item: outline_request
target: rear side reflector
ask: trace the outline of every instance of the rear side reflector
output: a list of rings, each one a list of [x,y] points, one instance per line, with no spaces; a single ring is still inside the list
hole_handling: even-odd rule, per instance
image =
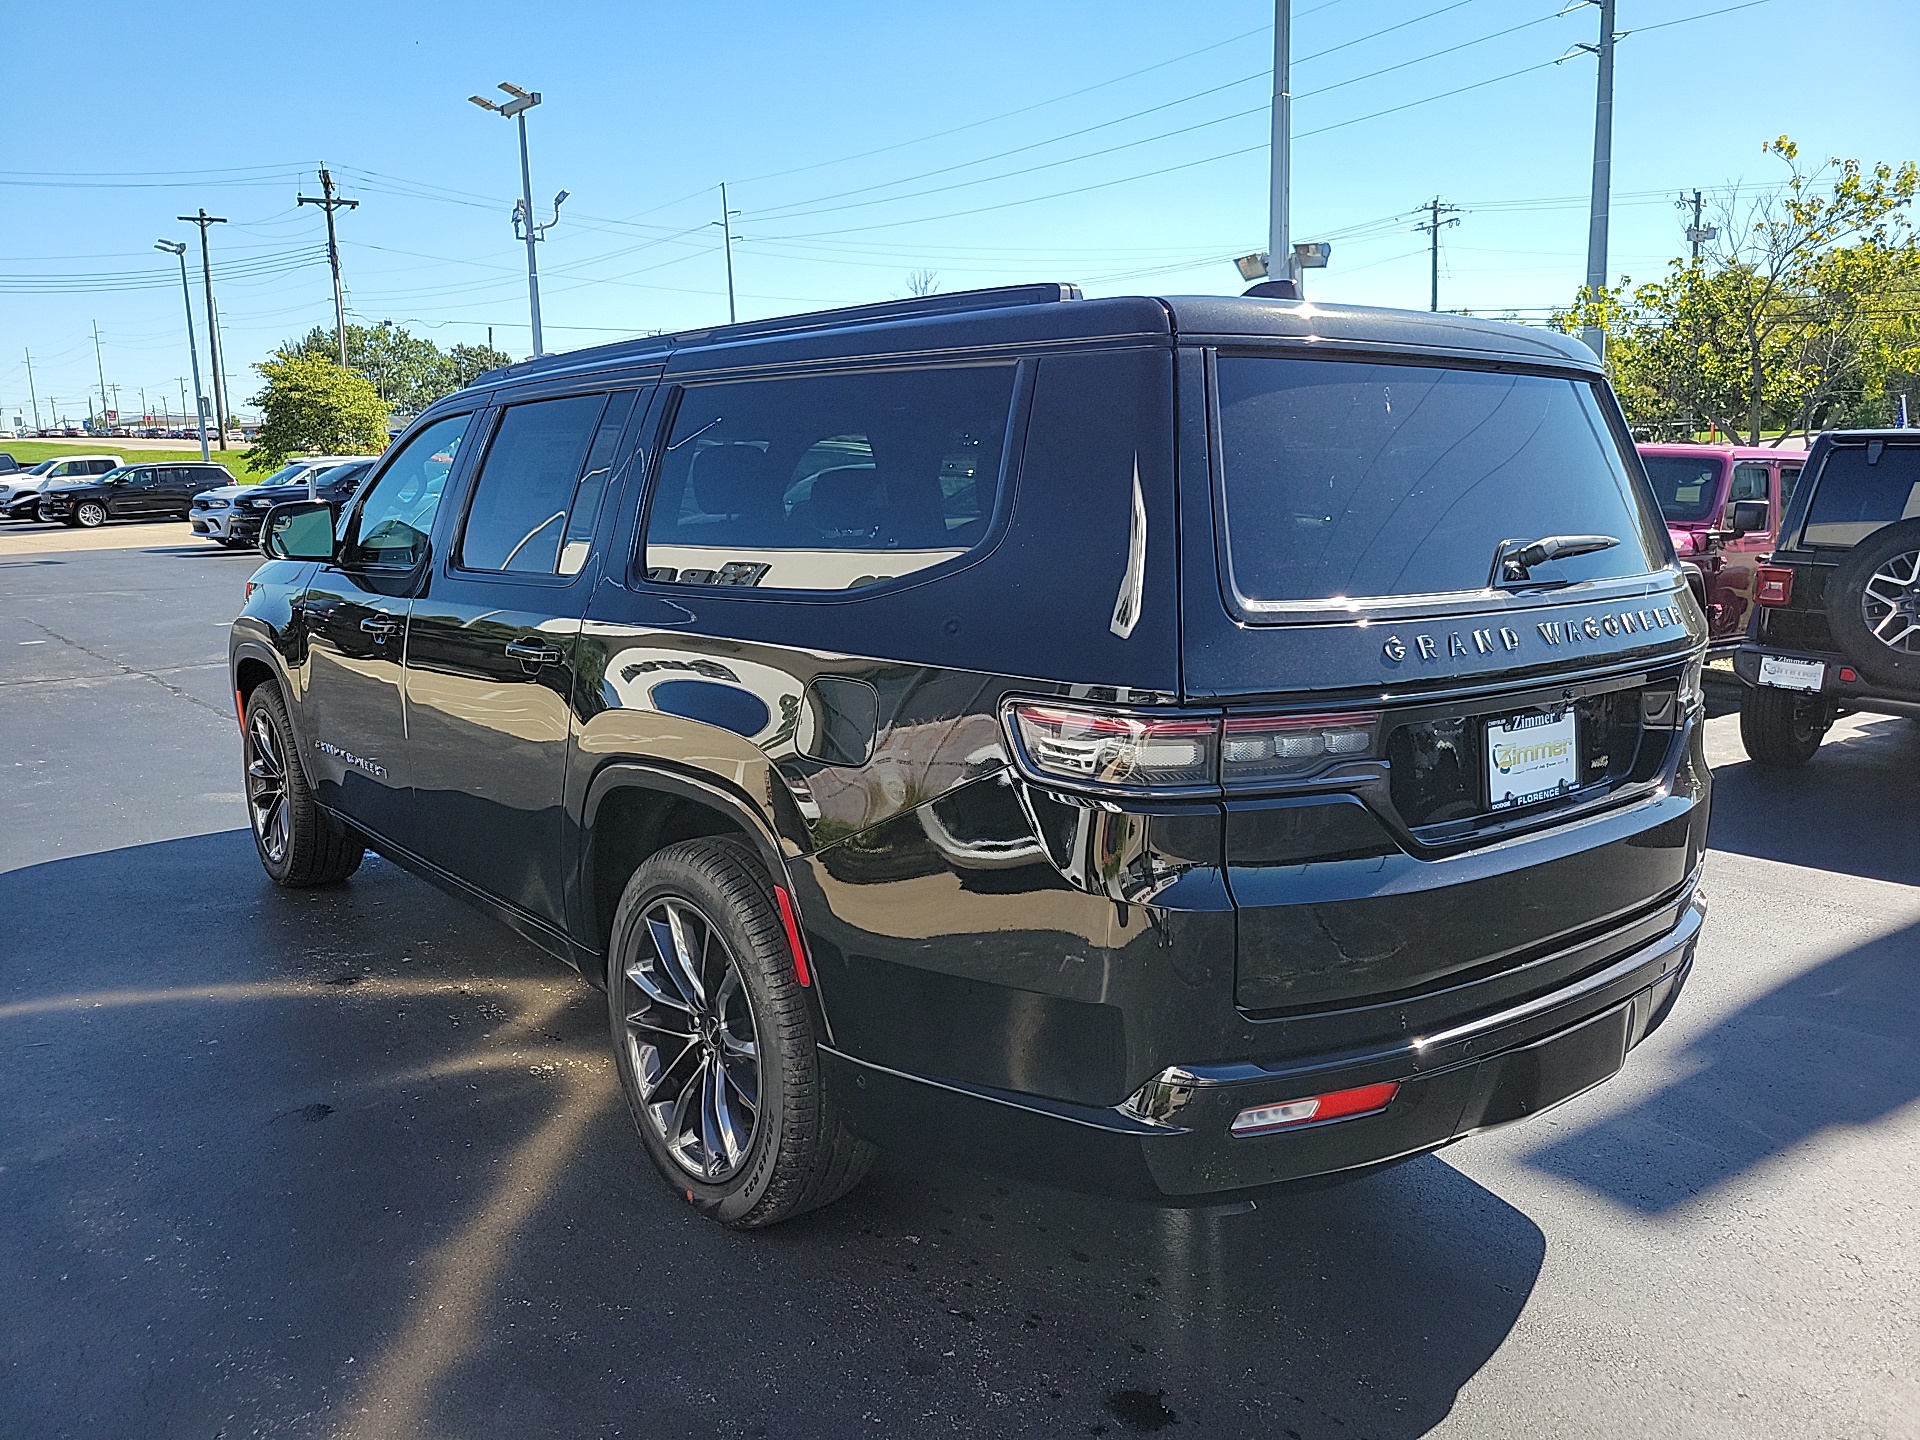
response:
[[[803,987],[810,987],[810,972],[803,943],[794,908],[785,887],[775,886],[775,892],[777,904],[790,948],[793,955],[797,981]]]
[[[1792,596],[1794,572],[1790,567],[1761,565],[1756,568],[1756,584],[1755,599],[1760,605],[1774,607],[1788,605]]]
[[[1274,1105],[1244,1109],[1231,1124],[1230,1131],[1237,1136],[1251,1136],[1299,1126],[1378,1113],[1389,1106],[1397,1093],[1399,1082],[1385,1082]]]

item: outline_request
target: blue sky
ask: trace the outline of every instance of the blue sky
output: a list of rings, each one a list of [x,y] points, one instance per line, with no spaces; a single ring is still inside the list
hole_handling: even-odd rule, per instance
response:
[[[445,344],[493,338],[515,355],[528,351],[523,255],[508,221],[519,178],[512,125],[465,102],[504,79],[544,94],[530,121],[540,214],[561,187],[572,195],[540,258],[549,350],[726,318],[717,184],[730,183],[740,313],[754,316],[904,294],[911,271],[934,270],[942,290],[1037,279],[1078,281],[1090,294],[1237,292],[1230,256],[1265,247],[1269,0],[666,6],[344,3],[321,8],[198,3],[184,13],[123,4],[16,7],[9,13],[9,93],[0,178],[0,402],[7,420],[27,409],[26,348],[43,409],[81,416],[99,385],[91,326],[124,413],[174,397],[187,367],[177,269],[152,241],[196,236],[173,217],[201,206],[230,220],[212,231],[228,374],[237,398],[258,390],[252,365],[280,341],[333,317],[319,211],[294,205],[325,160],[360,207],[339,220],[352,316],[393,319]],[[1333,238],[1333,266],[1310,279],[1316,297],[1425,307],[1429,261],[1413,209],[1436,194],[1463,210],[1443,242],[1442,306],[1533,315],[1570,297],[1583,276],[1595,68],[1587,56],[1550,63],[1596,33],[1598,11],[1545,0],[1294,0],[1294,223],[1297,239]],[[1611,271],[1650,278],[1683,246],[1675,193],[1775,180],[1763,142],[1787,132],[1810,154],[1894,160],[1920,156],[1920,113],[1903,75],[1920,42],[1920,14],[1894,0],[1773,0],[1677,25],[1735,0],[1620,0]]]

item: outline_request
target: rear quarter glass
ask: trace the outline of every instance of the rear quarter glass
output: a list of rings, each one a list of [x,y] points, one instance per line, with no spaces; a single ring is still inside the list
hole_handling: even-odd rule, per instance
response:
[[[1220,480],[1232,590],[1252,609],[1316,609],[1373,599],[1485,591],[1501,540],[1598,533],[1620,541],[1615,547],[1534,567],[1535,582],[1570,583],[1643,575],[1665,562],[1657,524],[1591,383],[1574,377],[1411,364],[1223,354],[1216,361]]]

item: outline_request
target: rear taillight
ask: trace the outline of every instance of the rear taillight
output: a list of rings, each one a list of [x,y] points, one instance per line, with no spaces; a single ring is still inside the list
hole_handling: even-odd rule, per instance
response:
[[[1791,601],[1794,572],[1790,567],[1769,565],[1761,565],[1756,568],[1756,585],[1755,598],[1758,604],[1771,607],[1785,606]]]
[[[1041,774],[1071,782],[1126,789],[1206,786],[1212,784],[1218,720],[1143,716],[1034,704],[1015,704],[1011,711],[1022,749],[1033,768]]]
[[[1021,702],[1008,706],[1010,725],[1027,769],[1040,778],[1120,791],[1201,791],[1221,785],[1232,787],[1305,775],[1336,761],[1367,758],[1375,754],[1381,721],[1377,711],[1303,716],[1191,717],[1100,711],[1071,706]]]
[[[1378,713],[1363,712],[1321,716],[1228,718],[1224,723],[1221,750],[1222,783],[1295,775],[1315,769],[1330,760],[1371,756],[1380,723]]]

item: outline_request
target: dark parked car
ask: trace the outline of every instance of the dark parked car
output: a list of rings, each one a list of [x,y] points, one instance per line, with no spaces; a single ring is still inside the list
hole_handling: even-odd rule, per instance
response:
[[[234,546],[251,546],[257,543],[265,514],[275,505],[309,498],[308,485],[302,482],[297,484],[244,487],[232,500],[230,517],[227,522],[227,543]],[[337,507],[344,507],[374,466],[375,458],[337,465],[320,473],[315,483],[315,496]]]
[[[277,506],[230,646],[249,806],[262,865],[284,886],[342,881],[370,847],[482,906],[605,987],[616,1065],[642,1141],[674,1191],[725,1224],[765,1225],[832,1199],[857,1182],[877,1144],[926,1147],[1056,1183],[1192,1204],[1403,1159],[1546,1108],[1608,1077],[1672,1007],[1695,951],[1709,788],[1698,689],[1706,635],[1611,393],[1587,350],[1554,333],[1470,319],[1249,298],[1081,300],[1070,286],[943,295],[619,344],[495,370],[421,415],[339,516],[325,503]]]
[[[1851,711],[1920,717],[1920,432],[1909,430],[1830,432],[1817,438],[1780,526],[1778,547],[1756,569],[1756,609],[1747,640],[1734,655],[1742,689],[1741,734],[1748,756],[1762,764],[1793,767],[1811,759],[1835,718]]]
[[[222,465],[195,463],[174,465],[135,465],[118,467],[92,479],[49,486],[38,495],[37,518],[88,528],[97,527],[112,519],[185,519],[193,496],[205,489],[233,483],[233,477]]]

